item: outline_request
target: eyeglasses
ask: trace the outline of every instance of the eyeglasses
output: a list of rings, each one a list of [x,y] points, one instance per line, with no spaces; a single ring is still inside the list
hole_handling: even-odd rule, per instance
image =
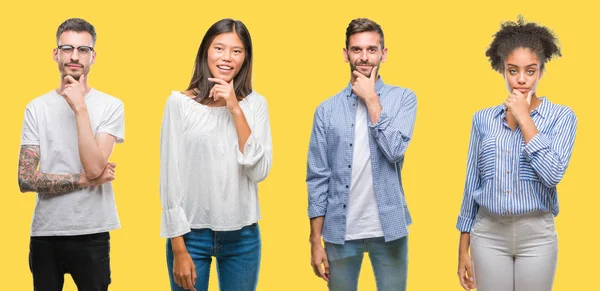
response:
[[[85,46],[81,46],[75,47],[71,45],[60,45],[59,44],[58,49],[64,53],[68,54],[72,54],[75,48],[76,50],[77,48],[78,54],[82,55],[86,55],[95,49],[93,47]]]

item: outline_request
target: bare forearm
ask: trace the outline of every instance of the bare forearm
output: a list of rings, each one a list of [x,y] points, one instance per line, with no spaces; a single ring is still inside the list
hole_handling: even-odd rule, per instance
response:
[[[382,111],[382,107],[379,101],[379,99],[376,95],[370,98],[366,99],[365,98],[365,102],[371,123],[372,124],[376,124],[379,120]]]
[[[21,192],[36,192],[54,194],[58,194],[65,193],[77,190],[87,186],[87,180],[78,174],[55,174],[41,173],[37,171],[38,163],[39,165],[40,153],[39,146],[27,145],[21,147],[19,158],[18,177],[19,188]]]
[[[237,135],[238,137],[238,143],[240,151],[244,154],[244,148],[247,141],[251,133],[251,130],[248,124],[244,114],[240,107],[231,113],[233,117]]]
[[[77,126],[78,142],[80,160],[83,166],[86,177],[91,180],[96,178],[101,175],[107,163],[108,158],[104,156],[98,145],[91,128],[91,125],[87,108],[79,108],[75,113]]]
[[[36,171],[31,175],[19,175],[19,186],[21,192],[37,192],[47,194],[59,194],[66,193],[81,189],[84,183],[80,174],[53,174],[41,173]]]
[[[468,253],[470,245],[470,233],[466,232],[461,232],[460,236],[459,249],[459,255],[469,254]]]
[[[178,253],[187,252],[187,249],[185,245],[185,240],[184,242],[183,236],[180,236],[169,239],[171,240],[172,249],[173,253],[177,254]]]
[[[320,217],[315,217],[310,219],[310,228],[311,228],[310,232],[310,236],[309,240],[311,244],[321,244],[322,227],[323,227],[324,220],[324,216],[318,216]]]

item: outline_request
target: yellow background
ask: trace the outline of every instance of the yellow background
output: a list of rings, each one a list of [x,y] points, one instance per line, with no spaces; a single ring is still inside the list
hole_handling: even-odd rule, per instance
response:
[[[550,62],[537,91],[554,102],[572,106],[579,120],[576,143],[569,169],[559,187],[561,212],[556,221],[559,234],[559,260],[554,290],[590,290],[596,288],[599,254],[597,241],[599,192],[595,186],[600,160],[597,150],[600,101],[597,96],[599,56],[597,4],[575,1],[552,4],[547,1],[473,1],[462,3],[451,1],[320,1],[290,3],[254,1],[163,1],[162,5],[144,1],[75,1],[3,2],[0,14],[0,56],[2,88],[1,119],[3,134],[0,153],[1,206],[0,290],[32,290],[32,281],[28,266],[29,229],[35,201],[34,193],[20,194],[16,176],[21,126],[25,106],[31,100],[59,86],[59,74],[51,57],[57,26],[68,17],[83,17],[98,29],[97,58],[89,79],[91,86],[122,99],[126,110],[126,143],[117,146],[111,159],[118,164],[117,179],[114,183],[122,229],[112,232],[112,290],[168,290],[168,277],[165,262],[165,241],[159,237],[161,207],[158,190],[159,166],[159,133],[164,103],[171,90],[184,90],[188,84],[196,52],[202,37],[211,24],[222,18],[231,17],[242,20],[251,31],[255,52],[254,88],[269,101],[274,151],[274,163],[269,178],[260,184],[263,254],[258,290],[326,290],[326,284],[314,276],[309,265],[307,198],[305,179],[306,157],[314,110],[318,104],[347,85],[350,71],[342,56],[345,29],[350,20],[357,17],[370,17],[383,27],[390,55],[380,70],[385,82],[413,89],[417,94],[419,105],[414,137],[407,153],[403,182],[414,223],[410,228],[409,263],[409,290],[461,290],[456,274],[458,233],[455,224],[462,197],[467,150],[472,114],[479,109],[500,104],[507,94],[502,77],[491,70],[484,53],[502,20],[515,20],[518,13],[552,28],[561,40],[564,57]],[[360,290],[375,290],[370,264],[365,260],[360,280]],[[64,290],[75,290],[72,280],[67,276]],[[211,276],[211,290],[218,290],[215,272]]]

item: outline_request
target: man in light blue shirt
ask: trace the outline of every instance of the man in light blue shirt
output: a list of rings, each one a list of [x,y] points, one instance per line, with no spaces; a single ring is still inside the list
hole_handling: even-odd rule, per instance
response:
[[[350,64],[351,78],[348,86],[339,93],[323,102],[316,110],[308,155],[307,180],[309,196],[308,211],[311,227],[311,264],[316,275],[327,281],[330,290],[356,290],[364,252],[368,252],[375,274],[378,290],[405,290],[407,271],[407,236],[411,218],[407,208],[401,181],[401,172],[407,147],[412,137],[417,105],[415,93],[408,89],[384,84],[377,69],[387,56],[382,28],[370,19],[359,18],[351,21],[346,32],[346,46],[343,51],[345,60]],[[321,235],[326,244],[324,248],[321,242]]]

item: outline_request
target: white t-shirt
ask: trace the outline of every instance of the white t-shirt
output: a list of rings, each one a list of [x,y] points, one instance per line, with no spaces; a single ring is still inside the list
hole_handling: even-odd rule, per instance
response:
[[[31,236],[66,236],[98,233],[113,230],[120,227],[112,186],[109,182],[99,186],[86,188],[63,194],[46,194],[38,193],[31,229]],[[21,145],[38,145],[40,149],[40,157],[39,172],[53,174],[78,174],[83,172],[83,167],[80,161],[78,147],[78,139],[75,114],[63,97],[54,90],[31,101],[26,107],[21,139]],[[86,94],[85,99],[93,133],[96,134],[102,132],[115,136],[118,144],[124,141],[124,109],[123,104],[119,99],[93,89]]]
[[[363,101],[358,100],[355,124],[355,138],[352,165],[351,185],[348,198],[345,240],[352,240],[379,237],[383,237],[383,232],[380,220],[377,203],[374,190],[372,169],[367,122],[368,115],[366,106]]]
[[[256,222],[260,219],[259,203],[257,193],[257,183],[265,179],[271,167],[272,153],[271,134],[267,104],[264,97],[253,91],[239,103],[252,132],[245,145],[243,155],[239,150],[237,134],[232,115],[226,107],[211,107],[200,104],[182,93],[173,91],[167,101],[162,122],[160,160],[160,191],[162,210],[161,236],[169,238],[183,235],[192,229],[209,228],[216,231],[225,231],[236,230]]]

